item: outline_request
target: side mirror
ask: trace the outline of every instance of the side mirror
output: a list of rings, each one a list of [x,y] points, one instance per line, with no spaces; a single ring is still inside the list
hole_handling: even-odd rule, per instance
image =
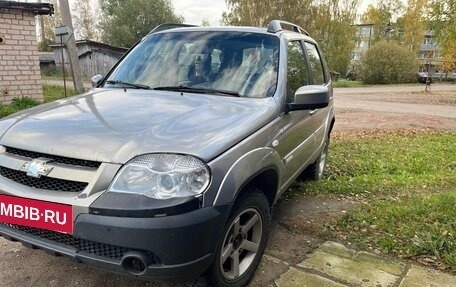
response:
[[[314,85],[305,86],[301,87],[296,91],[295,95],[295,99],[293,103],[288,103],[288,111],[303,110],[310,110],[322,108],[327,107],[329,104],[330,92],[327,86]]]
[[[94,76],[91,79],[92,87],[96,87],[100,84],[103,79],[103,76],[99,74]]]

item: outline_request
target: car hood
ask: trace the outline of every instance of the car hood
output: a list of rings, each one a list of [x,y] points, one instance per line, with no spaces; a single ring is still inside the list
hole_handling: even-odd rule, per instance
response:
[[[95,89],[87,94],[47,104],[19,113],[0,121],[0,144],[26,150],[75,158],[115,163],[124,163],[137,155],[148,153],[174,153],[194,155],[206,161],[210,160],[237,143],[277,116],[277,106],[273,98],[265,98],[257,99],[171,92],[128,89]]]

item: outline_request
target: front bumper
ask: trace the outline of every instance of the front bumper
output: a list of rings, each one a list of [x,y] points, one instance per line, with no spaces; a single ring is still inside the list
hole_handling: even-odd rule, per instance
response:
[[[104,216],[88,214],[82,214],[77,217],[74,224],[74,235],[69,235],[51,231],[5,224],[0,224],[0,235],[9,240],[21,242],[28,247],[41,249],[53,255],[70,257],[75,260],[103,270],[147,278],[168,279],[185,279],[194,278],[202,274],[210,264],[229,212],[229,206],[217,206],[204,208],[178,215],[154,218],[135,218]],[[130,272],[121,262],[130,254],[140,254],[148,258],[145,270],[139,274]]]

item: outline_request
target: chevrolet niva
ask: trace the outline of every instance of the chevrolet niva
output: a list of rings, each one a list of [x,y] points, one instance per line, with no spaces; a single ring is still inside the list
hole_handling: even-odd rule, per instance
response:
[[[330,75],[319,46],[302,28],[291,23],[273,19],[266,28],[246,27],[197,27],[186,25],[163,24],[157,27],[130,49],[105,77],[93,77],[94,88],[85,94],[46,104],[14,114],[0,121],[0,236],[60,256],[65,256],[97,268],[144,278],[166,279],[171,278],[192,279],[200,276],[215,286],[245,286],[252,277],[266,246],[272,207],[279,197],[297,177],[304,174],[318,181],[323,175],[331,131],[335,120]]]

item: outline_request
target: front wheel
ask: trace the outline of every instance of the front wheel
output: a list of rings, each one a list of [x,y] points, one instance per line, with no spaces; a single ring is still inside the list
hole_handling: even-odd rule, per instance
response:
[[[257,189],[253,189],[238,198],[234,206],[229,219],[226,224],[223,235],[222,240],[217,248],[214,260],[206,275],[214,286],[229,287],[239,287],[247,285],[253,276],[264,252],[268,236],[268,232],[270,219],[270,208],[267,200],[264,194]]]

